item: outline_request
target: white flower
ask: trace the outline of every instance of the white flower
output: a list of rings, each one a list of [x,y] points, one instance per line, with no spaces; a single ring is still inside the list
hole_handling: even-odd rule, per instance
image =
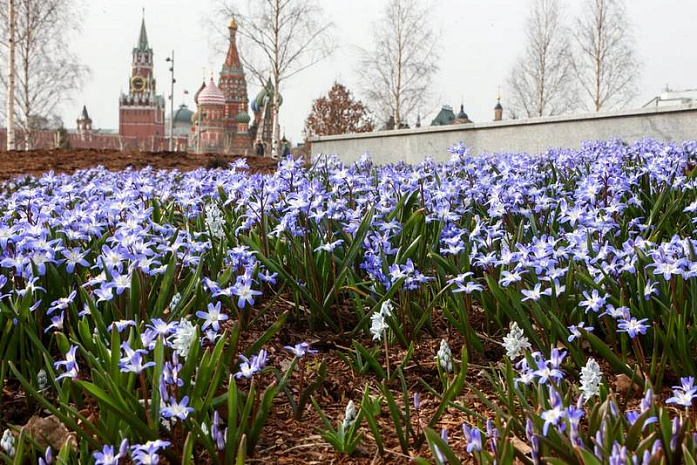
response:
[[[206,224],[210,231],[213,236],[219,239],[225,238],[225,233],[223,228],[224,220],[223,215],[219,207],[215,204],[210,204],[205,207],[206,220]]]
[[[37,374],[37,380],[38,390],[41,391],[47,389],[48,385],[47,373],[44,369],[40,369]]]
[[[177,292],[172,298],[169,307],[171,308],[169,309],[174,309],[177,307],[181,300],[181,294]]]
[[[510,330],[508,335],[503,338],[503,345],[506,350],[506,354],[512,361],[522,355],[523,351],[532,348],[522,329],[518,326],[516,322],[512,322],[510,325]]]
[[[388,300],[383,302],[381,306],[380,311],[375,313],[371,317],[371,326],[370,330],[373,336],[373,340],[380,340],[385,332],[389,327],[385,319],[393,316],[393,307],[392,302]]]
[[[345,411],[345,417],[342,424],[344,431],[348,430],[356,419],[357,415],[356,409],[353,401],[351,399],[347,405]]]
[[[187,320],[183,319],[179,322],[172,339],[172,346],[177,353],[184,358],[188,355],[191,345],[196,336],[196,327]]]
[[[15,446],[14,448],[15,440],[14,436],[9,429],[6,429],[3,434],[0,440],[0,448],[4,450],[6,454],[10,457],[14,457],[15,453]]]
[[[391,300],[385,300],[381,305],[380,313],[385,317],[392,316],[394,308],[392,303]]]
[[[580,389],[582,393],[582,396],[586,401],[599,394],[599,389],[602,379],[602,373],[598,364],[593,358],[589,358],[584,368],[582,368],[580,380],[581,384]]]
[[[370,330],[373,336],[373,340],[381,340],[383,334],[389,327],[386,322],[384,316],[379,312],[375,312],[371,317],[371,326]]]
[[[453,370],[452,357],[452,353],[446,341],[443,339],[441,341],[439,350],[437,356],[440,365],[446,372],[450,372]]]

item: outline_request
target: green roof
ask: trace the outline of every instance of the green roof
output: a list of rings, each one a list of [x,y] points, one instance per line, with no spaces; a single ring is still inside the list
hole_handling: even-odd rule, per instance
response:
[[[431,121],[431,126],[435,126],[450,125],[454,121],[456,117],[451,107],[445,104],[441,109],[437,116]]]

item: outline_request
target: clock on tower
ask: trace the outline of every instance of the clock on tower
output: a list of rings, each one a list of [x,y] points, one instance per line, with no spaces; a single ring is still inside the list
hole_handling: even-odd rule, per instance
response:
[[[136,93],[141,93],[144,91],[145,87],[145,81],[143,77],[139,75],[138,75],[131,77],[131,82],[130,89],[131,87],[131,92]]]
[[[132,68],[128,83],[128,94],[121,94],[119,110],[119,131],[120,135],[150,142],[149,147],[155,147],[155,138],[161,138],[165,136],[164,127],[164,97],[156,94],[156,82],[153,76],[153,51],[149,44],[144,19],[143,19],[137,44],[132,51]]]

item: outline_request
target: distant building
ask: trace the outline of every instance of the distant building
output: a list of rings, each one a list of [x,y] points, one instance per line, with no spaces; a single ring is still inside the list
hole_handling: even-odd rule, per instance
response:
[[[275,89],[269,77],[266,84],[251,102],[251,107],[254,113],[254,121],[250,129],[250,134],[255,145],[261,143],[264,148],[264,153],[271,154],[273,129],[273,121],[272,108],[274,97]],[[278,95],[279,107],[283,101],[282,95]]]
[[[456,124],[468,124],[472,122],[468,117],[464,110],[464,105],[461,104],[460,110],[457,115],[454,113],[453,108],[449,105],[443,105],[440,111],[436,117],[431,121],[431,126],[440,126]]]
[[[154,140],[164,136],[164,123],[165,101],[163,96],[156,94],[156,81],[153,74],[153,51],[148,42],[146,27],[143,17],[138,41],[132,52],[132,68],[129,80],[129,88],[128,93],[122,94],[119,100],[119,136],[137,138],[141,146],[148,147],[154,146]]]
[[[697,104],[697,89],[679,91],[675,91],[667,87],[660,95],[655,97],[643,106],[643,108],[658,107],[677,106],[689,104]]]
[[[394,116],[390,116],[383,127],[378,130],[382,131],[386,130],[405,129],[409,129],[409,127],[408,123],[402,122],[401,121],[397,128],[397,125],[395,124],[395,120]]]
[[[190,117],[193,124],[191,128],[192,145],[199,151],[245,155],[253,154],[252,136],[249,125],[251,118],[248,111],[247,85],[236,42],[236,37],[238,26],[233,17],[228,25],[229,35],[228,51],[216,84],[212,76],[207,84],[203,84],[195,96],[197,111]]]
[[[76,120],[77,128],[77,133],[82,140],[91,140],[92,136],[92,119],[90,118],[85,105],[83,107],[80,117]]]
[[[173,125],[174,138],[188,138],[191,132],[193,111],[190,110],[185,104],[181,104],[174,114]]]
[[[197,109],[195,124],[195,133],[197,151],[202,152],[221,153],[225,151],[224,143],[225,141],[225,109],[226,99],[223,93],[211,77],[209,82],[203,90],[198,94],[197,103]]]
[[[174,151],[186,151],[188,147],[192,129],[192,118],[194,114],[185,104],[181,104],[174,113],[172,125],[174,145]],[[168,127],[170,122],[168,117],[165,122],[166,127]]]
[[[494,108],[494,121],[502,121],[503,117],[503,108],[500,102],[500,97],[498,97],[496,106]]]

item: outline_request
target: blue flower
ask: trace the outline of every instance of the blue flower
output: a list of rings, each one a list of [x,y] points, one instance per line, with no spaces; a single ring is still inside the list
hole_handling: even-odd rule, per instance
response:
[[[119,363],[120,371],[125,372],[131,372],[136,374],[140,374],[147,368],[155,366],[156,364],[155,362],[151,362],[143,363],[143,355],[141,350],[136,351],[129,357],[125,361],[123,360]]]
[[[65,249],[61,252],[64,258],[65,256],[66,270],[69,273],[73,273],[76,266],[80,265],[84,267],[88,267],[89,263],[85,260],[86,252],[84,252],[79,248]]]
[[[467,453],[471,454],[474,451],[478,452],[482,450],[482,436],[481,432],[478,428],[474,427],[469,427],[467,424],[463,423],[462,427],[465,440],[467,445],[466,449]]]
[[[310,343],[302,342],[293,346],[284,346],[284,348],[292,352],[294,356],[300,359],[306,354],[315,354],[319,351],[310,349]]]
[[[233,293],[238,296],[237,306],[240,308],[244,308],[247,304],[254,305],[254,296],[261,295],[262,293],[251,288],[251,284],[252,282],[250,278],[245,279],[243,276],[238,277],[236,284],[233,287]]]
[[[119,334],[129,327],[135,327],[137,323],[133,320],[116,320],[111,323],[106,329],[110,332],[115,328]]]
[[[543,426],[543,435],[547,437],[549,426],[558,426],[566,415],[566,411],[563,407],[561,398],[557,392],[552,388],[550,386],[549,391],[551,409],[542,412],[541,417],[545,422]]]
[[[112,445],[104,445],[102,451],[96,451],[93,453],[93,457],[95,460],[95,465],[118,465],[119,459],[122,457],[120,453],[115,453],[115,447]]]
[[[170,398],[170,403],[166,407],[161,410],[161,415],[166,418],[176,417],[182,420],[186,419],[190,413],[194,411],[194,409],[188,406],[189,400],[189,396],[184,396],[181,401],[177,403],[176,399]]]
[[[539,301],[542,296],[545,295],[549,296],[553,293],[551,288],[545,289],[543,292],[541,289],[541,284],[537,283],[532,290],[528,290],[524,289],[520,292],[525,296],[522,301],[532,300],[533,301]]]
[[[228,320],[229,316],[221,312],[221,302],[218,302],[214,305],[211,303],[208,304],[208,312],[200,311],[196,312],[196,316],[205,320],[201,328],[204,330],[210,326],[216,331],[220,331],[220,322]]]
[[[156,464],[159,463],[159,451],[170,446],[172,444],[168,441],[159,440],[149,441],[142,445],[136,444],[131,447],[132,453],[132,458],[136,465]]]
[[[572,325],[567,328],[571,333],[569,337],[567,338],[568,342],[573,342],[574,339],[581,337],[580,329],[584,329],[588,332],[592,332],[595,328],[591,326],[585,327],[585,322],[581,322],[577,325]]]
[[[650,325],[643,324],[649,319],[645,318],[638,321],[634,316],[629,319],[620,319],[618,322],[618,332],[623,333],[627,333],[629,337],[633,339],[639,334],[645,334]]]
[[[239,367],[240,371],[235,374],[235,377],[238,378],[244,377],[248,379],[263,369],[265,365],[267,356],[266,351],[262,349],[258,355],[252,355],[251,359],[247,359],[244,355],[239,355],[239,357],[242,362]]]
[[[79,367],[76,359],[78,347],[72,344],[70,348],[66,355],[66,359],[63,361],[54,362],[54,368],[64,367],[66,371],[62,374],[56,377],[56,381],[64,378],[69,378],[73,379],[77,377],[79,372]]]
[[[673,396],[667,399],[665,403],[672,404],[676,404],[687,408],[691,407],[694,399],[697,398],[697,387],[694,386],[694,377],[687,377],[685,378],[681,378],[681,386],[672,386],[673,392]]]

